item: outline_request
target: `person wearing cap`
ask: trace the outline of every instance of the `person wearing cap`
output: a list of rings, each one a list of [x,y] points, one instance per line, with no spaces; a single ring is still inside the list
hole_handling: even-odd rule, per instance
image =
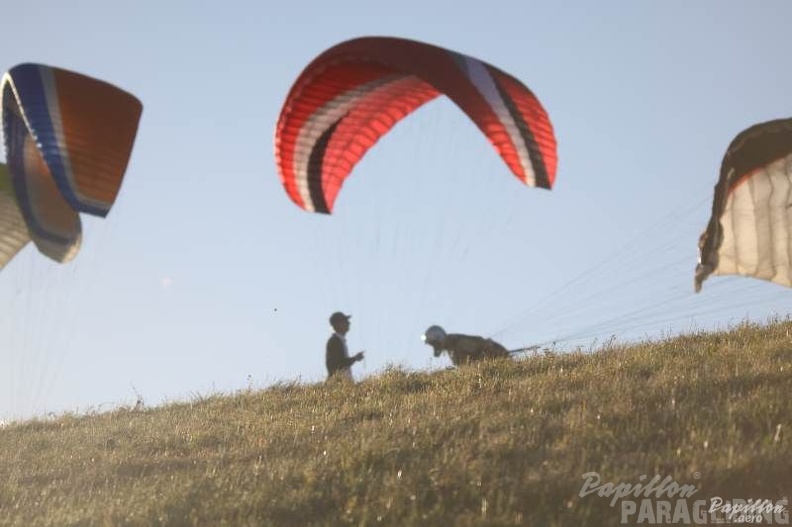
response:
[[[328,373],[328,379],[333,378],[344,378],[352,381],[351,365],[359,361],[363,360],[364,356],[363,350],[351,357],[349,355],[346,340],[346,335],[350,327],[350,321],[351,316],[340,312],[336,312],[331,315],[329,320],[334,332],[329,338],[326,345],[326,365]]]
[[[434,357],[439,357],[445,350],[455,367],[484,359],[507,358],[511,356],[506,348],[494,340],[477,336],[458,334],[447,334],[441,326],[433,325],[428,328],[422,337],[423,341],[434,348]]]

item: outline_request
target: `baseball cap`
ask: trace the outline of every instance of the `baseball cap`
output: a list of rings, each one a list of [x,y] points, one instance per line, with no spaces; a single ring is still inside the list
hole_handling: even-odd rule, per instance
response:
[[[341,312],[334,312],[329,319],[331,326],[335,326],[340,323],[344,321],[348,321],[351,317],[351,315],[345,314]]]

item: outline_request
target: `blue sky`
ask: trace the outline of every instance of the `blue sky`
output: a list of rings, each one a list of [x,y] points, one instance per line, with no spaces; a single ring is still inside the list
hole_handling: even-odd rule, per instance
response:
[[[285,381],[318,382],[325,376],[323,358],[329,313],[337,309],[353,313],[350,350],[366,349],[367,360],[354,368],[358,379],[394,363],[412,369],[443,368],[448,359],[435,359],[418,337],[430,323],[454,331],[494,336],[510,348],[553,342],[562,350],[618,338],[643,338],[788,314],[792,305],[787,289],[743,277],[712,277],[698,296],[691,292],[697,240],[708,219],[712,192],[723,153],[735,134],[755,122],[789,116],[792,72],[785,64],[791,6],[788,2],[563,2],[338,2],[15,2],[5,7],[0,69],[24,62],[39,62],[75,70],[113,83],[139,96],[145,109],[120,198],[106,220],[86,219],[82,251],[72,264],[57,266],[28,247],[0,273],[0,418],[103,409],[133,402],[138,392],[150,405]],[[286,198],[273,159],[273,129],[285,94],[305,64],[336,42],[364,35],[387,35],[418,39],[476,56],[517,76],[537,94],[551,117],[559,144],[559,171],[552,192],[521,186],[475,127],[447,100],[434,101],[398,126],[361,161],[342,190],[332,217],[306,214]]]

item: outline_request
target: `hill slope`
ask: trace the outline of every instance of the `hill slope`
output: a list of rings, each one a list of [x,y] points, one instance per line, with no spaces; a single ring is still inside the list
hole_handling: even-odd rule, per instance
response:
[[[670,504],[669,522],[685,523],[680,507],[695,515],[694,500],[743,498],[778,500],[791,496],[792,482],[792,320],[763,326],[743,325],[724,333],[692,335],[626,347],[614,346],[588,354],[545,354],[511,362],[497,362],[433,373],[412,373],[394,369],[355,385],[285,385],[139,411],[127,410],[14,424],[0,430],[0,525],[60,525],[612,525],[649,518],[664,519],[666,501]],[[605,483],[646,484],[656,476],[697,492],[682,505],[672,486],[622,499],[612,497]],[[601,486],[590,485],[584,493],[585,473],[598,473]]]

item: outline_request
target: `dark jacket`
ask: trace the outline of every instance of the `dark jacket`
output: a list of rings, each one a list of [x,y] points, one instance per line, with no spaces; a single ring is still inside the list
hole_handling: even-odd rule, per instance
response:
[[[508,358],[510,355],[507,349],[495,341],[478,336],[473,336],[458,334],[448,334],[443,342],[442,349],[447,352],[453,364],[457,366],[489,358]]]
[[[329,338],[326,345],[326,365],[328,372],[328,378],[340,373],[347,375],[351,378],[351,372],[350,367],[358,359],[348,356],[347,347],[341,337],[334,333]]]

